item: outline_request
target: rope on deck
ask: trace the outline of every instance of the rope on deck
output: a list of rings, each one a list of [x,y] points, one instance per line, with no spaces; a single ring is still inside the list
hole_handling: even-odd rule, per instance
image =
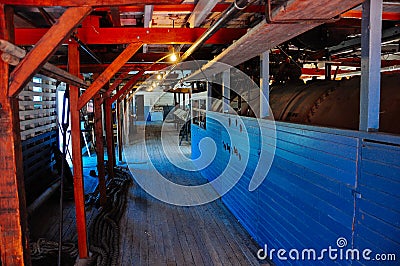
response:
[[[114,168],[115,178],[107,180],[107,204],[100,211],[93,221],[89,229],[89,248],[92,253],[91,259],[92,263],[91,265],[104,265],[108,266],[119,265],[119,239],[120,233],[119,222],[125,210],[128,189],[132,182],[132,178],[130,174],[129,170],[118,167]],[[91,197],[90,195],[88,203],[98,207],[99,193],[97,189]]]

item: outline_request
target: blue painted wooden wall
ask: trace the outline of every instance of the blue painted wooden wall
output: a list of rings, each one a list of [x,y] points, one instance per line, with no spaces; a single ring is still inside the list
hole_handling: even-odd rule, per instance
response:
[[[400,144],[399,137],[372,134],[277,122],[276,127],[276,149],[274,161],[266,178],[260,187],[251,193],[248,189],[249,183],[257,163],[259,152],[264,149],[268,149],[268,136],[261,135],[256,119],[240,117],[236,126],[236,116],[208,112],[207,117],[207,130],[192,125],[192,154],[195,159],[200,155],[198,144],[203,137],[213,138],[217,147],[217,155],[213,163],[201,173],[210,180],[218,176],[228,164],[229,159],[238,156],[224,149],[224,144],[238,148],[249,160],[242,177],[233,189],[223,196],[222,200],[262,248],[266,243],[269,248],[299,249],[312,248],[318,251],[328,247],[337,248],[336,240],[341,237],[347,240],[347,248],[371,249],[374,253],[396,253],[398,266],[400,262]],[[325,256],[325,260],[319,264],[331,265],[368,264],[365,260],[358,261],[332,260]],[[304,265],[312,262],[300,261],[281,261],[275,257],[273,261],[278,265]],[[249,134],[250,143],[246,143],[244,132],[238,132],[241,125]],[[237,167],[241,162],[235,162],[228,167]],[[260,144],[261,139],[267,142],[262,148]],[[267,122],[260,121],[262,126]],[[229,127],[229,133],[224,127]]]

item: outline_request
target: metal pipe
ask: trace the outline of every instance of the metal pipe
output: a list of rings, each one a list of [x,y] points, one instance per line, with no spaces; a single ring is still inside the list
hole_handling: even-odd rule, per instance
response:
[[[102,62],[99,57],[94,54],[87,45],[82,42],[75,34],[71,34],[72,38],[78,43],[80,48],[85,52],[98,63],[101,64],[102,64]]]
[[[248,5],[248,0],[240,0],[235,2],[230,5],[230,6],[212,26],[197,39],[181,57],[180,61],[184,61],[185,60],[191,55],[201,46],[217,31],[225,25],[228,20],[232,18],[244,8]]]

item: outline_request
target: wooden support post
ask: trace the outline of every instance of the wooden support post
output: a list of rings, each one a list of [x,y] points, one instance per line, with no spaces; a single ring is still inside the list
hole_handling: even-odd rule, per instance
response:
[[[269,116],[269,63],[269,51],[265,51],[267,52],[262,53],[260,57],[260,71],[261,69],[260,78],[260,118],[264,118]]]
[[[9,96],[13,97],[17,95],[46,62],[57,49],[60,44],[67,38],[76,26],[91,12],[92,8],[87,6],[85,7],[76,7],[68,8],[55,24],[51,27],[35,46],[12,72],[10,76],[11,82],[9,90]]]
[[[25,194],[23,171],[21,142],[19,124],[19,108],[18,99],[8,98],[9,82],[9,65],[1,60],[0,63],[0,145],[1,149],[0,156],[0,242],[1,265],[31,265],[29,250],[29,242],[27,228],[27,220]],[[13,10],[9,7],[0,4],[0,38],[11,42],[13,38]]]
[[[123,119],[122,114],[121,101],[119,100],[118,99],[116,104],[117,106],[117,113],[116,111],[117,119],[117,128],[118,146],[118,158],[119,162],[122,162],[122,144],[123,146],[122,137],[122,131],[123,133],[122,126],[122,121]]]
[[[231,84],[230,69],[226,70],[222,73],[222,80],[223,98],[223,113],[229,113],[230,107],[230,88]]]
[[[96,144],[97,164],[99,184],[100,200],[100,205],[104,207],[107,201],[106,190],[105,174],[104,157],[104,147],[103,136],[102,113],[102,107],[101,109],[102,100],[101,96],[98,92],[94,99],[94,108],[95,114],[94,112],[95,132]]]
[[[113,129],[112,105],[112,103],[108,97],[106,100],[105,98],[105,108],[106,136],[107,149],[108,161],[108,166],[109,178],[113,178],[114,176],[114,170],[113,172],[115,157],[114,158],[115,150],[114,144]]]
[[[382,0],[366,0],[362,5],[363,11],[362,16],[361,57],[361,74],[360,97],[360,118],[359,129],[362,131],[379,131],[380,100],[380,82],[381,54],[382,5]]]
[[[76,222],[78,238],[78,242],[79,256],[81,259],[88,258],[87,235],[85,204],[84,191],[82,157],[81,139],[80,116],[80,110],[77,106],[79,97],[79,88],[74,86],[70,86],[70,95],[71,129],[72,151],[73,163],[74,185],[74,193],[76,216]],[[79,57],[78,44],[72,41],[68,46],[68,62],[69,72],[74,75],[78,76],[80,67],[79,64]]]

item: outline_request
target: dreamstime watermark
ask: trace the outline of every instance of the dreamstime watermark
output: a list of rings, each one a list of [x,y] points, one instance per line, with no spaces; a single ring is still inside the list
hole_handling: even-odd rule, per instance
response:
[[[286,261],[290,260],[295,261],[320,261],[324,260],[341,261],[347,261],[354,260],[358,261],[362,260],[369,261],[396,261],[396,254],[392,253],[374,253],[371,249],[367,248],[361,250],[354,248],[347,248],[348,244],[347,239],[343,237],[339,237],[336,242],[336,246],[330,246],[319,250],[312,248],[296,249],[294,248],[289,250],[281,248],[279,249],[269,249],[266,243],[263,248],[259,249],[257,253],[257,258],[261,260],[269,259],[273,261],[273,260],[277,259],[282,261]]]
[[[144,133],[135,135],[135,142],[143,145],[146,159],[150,166],[148,170],[151,174],[134,174],[135,180],[145,191],[157,199],[170,204],[181,206],[192,206],[206,204],[219,198],[231,190],[242,177],[250,162],[251,146],[250,142],[254,141],[254,130],[258,131],[258,142],[262,148],[258,154],[258,162],[251,162],[255,169],[248,185],[249,192],[258,188],[266,177],[272,164],[275,152],[276,140],[275,124],[272,114],[270,119],[254,119],[249,131],[242,116],[237,114],[239,109],[233,109],[226,96],[220,98],[207,95],[206,100],[208,105],[220,110],[212,115],[213,123],[217,123],[223,133],[223,140],[220,142],[211,137],[204,137],[199,140],[198,147],[200,155],[195,158],[188,158],[179,147],[180,137],[179,130],[174,131],[171,139],[171,126],[170,121],[176,121],[178,114],[183,121],[178,124],[183,125],[197,119],[204,119],[204,117],[192,117],[193,112],[188,101],[183,104],[174,107],[163,121],[161,128],[161,136],[162,154],[156,158],[152,158],[152,147],[146,138],[146,128]],[[208,61],[191,61],[181,63],[162,70],[145,81],[138,90],[159,91],[160,95],[159,99],[153,101],[150,110],[156,109],[162,98],[179,88],[185,87],[190,89],[193,82],[206,82],[215,86],[227,87],[226,80],[230,80],[229,89],[232,95],[241,95],[241,109],[254,114],[258,118],[260,111],[260,101],[268,105],[268,102],[264,95],[250,77],[243,72],[229,65],[221,63],[214,64],[210,71],[202,68]],[[198,185],[184,185],[173,182],[164,171],[160,171],[160,160],[162,160],[163,167],[168,169],[177,168],[187,176],[206,168],[215,162],[219,163],[218,167],[222,167],[211,181]],[[223,166],[220,160],[222,148],[226,148],[223,155],[228,157]],[[221,134],[221,132],[214,132],[207,128],[206,132],[216,135]],[[204,113],[198,113],[199,116],[204,116]],[[210,121],[207,113],[206,121]],[[133,171],[136,166],[132,166]],[[163,73],[162,77],[159,73]]]

